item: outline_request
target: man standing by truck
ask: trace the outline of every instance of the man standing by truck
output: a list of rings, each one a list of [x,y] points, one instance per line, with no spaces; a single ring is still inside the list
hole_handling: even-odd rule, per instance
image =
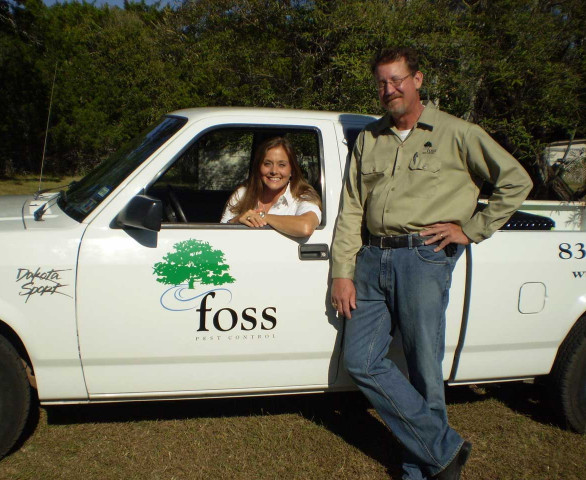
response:
[[[472,445],[448,425],[441,365],[444,353],[445,316],[453,266],[467,244],[484,240],[502,226],[528,195],[533,184],[523,168],[481,128],[421,103],[419,93],[423,80],[416,51],[406,48],[391,48],[381,52],[373,61],[372,69],[380,101],[387,114],[361,131],[354,147],[333,244],[332,306],[346,318],[344,348],[345,365],[351,376],[404,447],[403,478],[411,480],[434,479],[446,480],[459,479]],[[409,375],[408,380],[386,356],[396,325],[401,331]],[[483,180],[494,186],[487,208],[477,211],[477,200]]]

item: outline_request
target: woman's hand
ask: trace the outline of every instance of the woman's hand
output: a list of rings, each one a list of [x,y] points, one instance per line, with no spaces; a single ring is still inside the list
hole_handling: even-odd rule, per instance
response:
[[[249,227],[254,227],[258,228],[267,225],[267,223],[261,214],[261,210],[255,210],[251,209],[246,212],[236,219],[240,223],[245,225]]]

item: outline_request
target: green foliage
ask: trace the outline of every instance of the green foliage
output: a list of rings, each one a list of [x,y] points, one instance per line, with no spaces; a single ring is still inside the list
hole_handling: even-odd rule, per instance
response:
[[[193,106],[263,106],[380,113],[368,63],[376,49],[395,43],[418,48],[425,77],[422,95],[453,114],[481,124],[532,173],[537,187],[534,194],[543,197],[560,195],[551,171],[540,155],[544,144],[552,141],[586,137],[584,27],[586,23],[586,7],[582,0],[408,0],[186,0],[175,9],[126,2],[124,9],[94,6],[90,3],[65,3],[47,7],[40,0],[0,2],[0,101],[4,114],[0,119],[0,174],[39,169],[53,73],[58,66],[47,150],[47,170],[76,173],[89,168],[166,111]]]
[[[158,276],[157,281],[164,284],[179,285],[187,282],[190,289],[193,289],[196,281],[203,285],[220,285],[228,283],[232,283],[236,280],[228,272],[230,266],[224,263],[224,253],[211,247],[209,243],[193,239],[178,242],[174,245],[175,251],[166,254],[162,261],[155,264],[153,268],[153,273]]]

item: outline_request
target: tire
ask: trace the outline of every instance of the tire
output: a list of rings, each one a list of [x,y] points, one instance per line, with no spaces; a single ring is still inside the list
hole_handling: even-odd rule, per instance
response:
[[[555,410],[563,426],[579,433],[586,433],[586,316],[582,316],[566,337],[559,350],[550,375],[550,380],[553,387],[551,391]]]
[[[15,349],[4,337],[0,336],[0,459],[11,450],[21,435],[29,415],[31,400],[31,390],[24,364]]]

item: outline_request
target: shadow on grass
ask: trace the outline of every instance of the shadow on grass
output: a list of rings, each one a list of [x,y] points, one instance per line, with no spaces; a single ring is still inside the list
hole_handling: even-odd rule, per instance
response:
[[[564,428],[554,410],[545,381],[526,382],[517,381],[513,382],[496,383],[473,386],[454,386],[446,389],[446,404],[457,404],[481,402],[492,399],[496,400],[503,404],[513,412],[524,416],[543,425],[553,425]]]
[[[537,382],[533,383],[511,382],[512,383],[495,384],[491,384],[483,386],[487,397],[496,399],[501,402],[514,412],[528,417],[541,424],[548,425],[553,425],[563,428],[554,410],[549,397],[548,387],[545,383]]]
[[[146,420],[178,420],[196,418],[214,418],[263,415],[297,414],[327,429],[384,466],[392,479],[400,479],[400,447],[383,423],[379,420],[363,395],[359,391],[318,395],[286,395],[282,396],[152,402],[142,402],[46,407],[49,424],[111,423]],[[446,390],[447,404],[475,403],[495,399],[503,403],[512,410],[542,423],[550,424],[556,420],[547,401],[547,393],[543,386],[523,383],[506,383],[472,388],[467,386],[451,387]]]
[[[179,420],[195,418],[213,418],[266,415],[297,414],[331,431],[384,466],[391,478],[400,479],[399,455],[400,447],[394,440],[383,423],[374,416],[366,399],[359,391],[318,395],[290,395],[263,397],[143,402],[62,406],[52,406],[46,407],[48,423],[62,425],[92,423],[110,423],[149,420]]]

